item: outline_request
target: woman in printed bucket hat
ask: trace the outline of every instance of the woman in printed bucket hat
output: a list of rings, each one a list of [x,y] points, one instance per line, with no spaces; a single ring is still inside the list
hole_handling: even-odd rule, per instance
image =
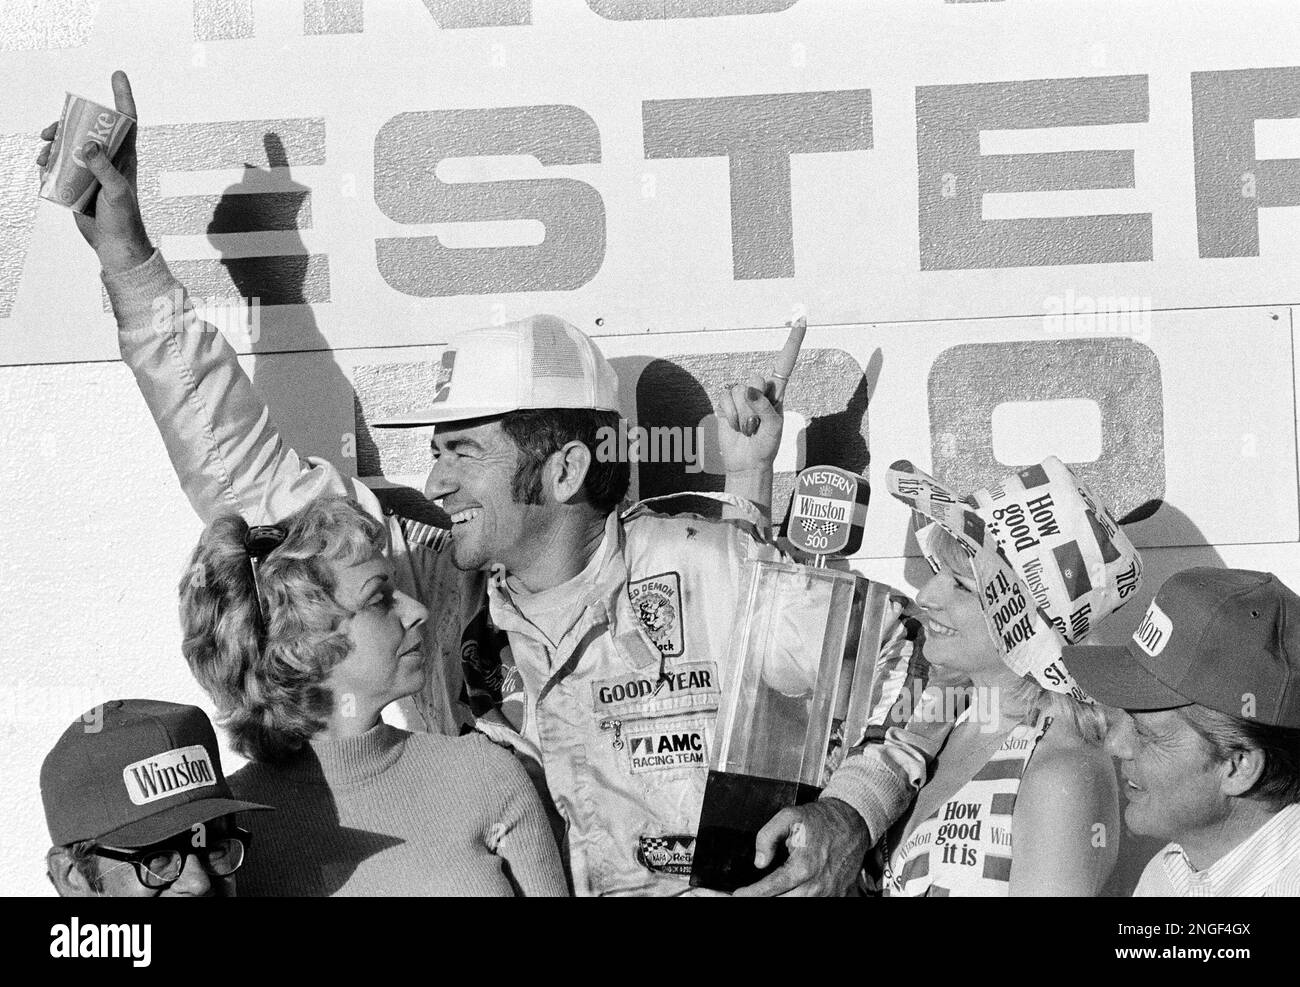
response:
[[[886,840],[883,891],[890,896],[1096,895],[1103,888],[1117,857],[1119,830],[1117,793],[1113,767],[1101,744],[1106,729],[1103,714],[1072,680],[1060,659],[1062,646],[1076,643],[1135,594],[1141,577],[1141,558],[1104,505],[1063,463],[1051,456],[963,499],[904,460],[893,464],[886,477],[890,493],[914,508],[918,540],[935,573],[916,596],[923,613],[925,659],[945,673],[964,676],[970,688],[924,691],[909,716],[952,716],[955,723],[910,813],[895,826]]]

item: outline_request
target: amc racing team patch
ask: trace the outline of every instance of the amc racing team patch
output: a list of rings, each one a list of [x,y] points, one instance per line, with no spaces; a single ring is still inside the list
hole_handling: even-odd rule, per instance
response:
[[[632,773],[641,773],[685,767],[701,767],[708,763],[708,755],[705,734],[702,726],[677,730],[666,730],[643,733],[632,733],[628,742]]]

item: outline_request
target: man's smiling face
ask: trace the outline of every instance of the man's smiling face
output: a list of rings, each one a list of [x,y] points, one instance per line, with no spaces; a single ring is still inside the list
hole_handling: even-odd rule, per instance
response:
[[[1216,826],[1229,812],[1229,799],[1222,789],[1222,767],[1213,760],[1202,738],[1178,710],[1135,712],[1109,710],[1111,725],[1107,737],[1107,750],[1121,762],[1122,790],[1128,800],[1123,819],[1133,832],[1179,842]]]
[[[434,458],[424,492],[430,500],[440,500],[453,522],[452,560],[462,570],[482,569],[491,564],[504,564],[510,572],[525,568],[533,562],[531,547],[547,508],[515,502],[512,488],[520,451],[495,418],[487,421],[457,423],[437,428],[431,444]]]

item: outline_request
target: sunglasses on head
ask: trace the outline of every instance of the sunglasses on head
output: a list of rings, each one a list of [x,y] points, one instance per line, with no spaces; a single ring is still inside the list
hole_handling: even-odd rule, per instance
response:
[[[244,547],[248,556],[259,620],[259,632],[264,639],[267,628],[267,618],[263,603],[258,575],[260,566],[267,556],[282,544],[287,536],[287,530],[279,525],[250,527],[245,535]]]

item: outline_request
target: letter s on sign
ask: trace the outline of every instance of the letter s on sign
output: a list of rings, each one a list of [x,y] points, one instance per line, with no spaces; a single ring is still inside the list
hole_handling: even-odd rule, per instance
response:
[[[442,160],[475,156],[530,155],[546,166],[600,162],[600,136],[594,121],[577,106],[551,105],[401,113],[386,121],[375,138],[375,199],[383,214],[396,222],[414,224],[516,220],[540,220],[546,231],[542,242],[528,245],[448,248],[435,235],[377,239],[377,270],[390,286],[410,296],[425,297],[577,289],[592,279],[602,266],[605,249],[605,209],[599,193],[585,182],[564,178],[445,183],[434,171]]]

